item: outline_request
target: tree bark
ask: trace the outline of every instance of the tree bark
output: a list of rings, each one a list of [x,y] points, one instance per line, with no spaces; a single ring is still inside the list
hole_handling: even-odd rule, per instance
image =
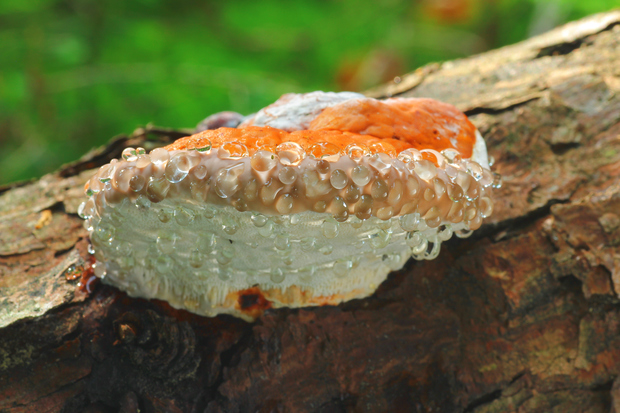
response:
[[[207,318],[172,309],[164,303],[130,298],[112,287],[101,285],[77,286],[89,267],[88,238],[76,211],[83,198],[83,186],[93,169],[120,155],[124,146],[156,147],[188,133],[150,127],[112,140],[107,146],[39,180],[0,188],[0,412],[489,412],[620,412],[620,163],[620,11],[615,11],[581,20],[519,44],[458,61],[429,65],[368,93],[373,96],[427,96],[450,102],[464,110],[482,133],[505,185],[496,192],[495,214],[470,239],[447,241],[438,260],[410,263],[392,274],[373,296],[333,307],[269,310],[253,324],[227,316]]]

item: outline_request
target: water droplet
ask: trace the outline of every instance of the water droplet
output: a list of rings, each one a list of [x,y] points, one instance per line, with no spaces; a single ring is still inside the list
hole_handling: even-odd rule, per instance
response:
[[[258,228],[257,231],[262,237],[268,238],[273,234],[274,224],[271,220],[268,220],[263,226]]]
[[[250,164],[253,169],[258,172],[267,172],[271,170],[276,166],[277,162],[276,155],[268,151],[260,150],[255,152],[253,156],[251,157]]]
[[[168,273],[172,270],[174,266],[174,262],[172,258],[166,255],[159,255],[155,261],[155,268],[159,273],[164,274]]]
[[[131,162],[137,160],[137,153],[135,149],[130,147],[126,147],[122,152],[122,158],[127,161]]]
[[[446,158],[448,162],[453,163],[457,163],[461,161],[461,157],[460,153],[455,149],[449,148],[441,151],[441,154]]]
[[[460,186],[456,185],[450,183],[450,184],[447,185],[446,189],[449,199],[454,202],[458,202],[462,199],[464,195],[462,190]]]
[[[361,160],[365,156],[369,156],[370,152],[367,146],[363,144],[357,144],[353,143],[355,144],[350,144],[346,147],[345,151],[352,160],[357,162]]]
[[[201,153],[209,152],[211,150],[212,146],[212,142],[207,138],[200,138],[200,139],[197,143],[197,148],[196,146],[195,150]]]
[[[391,237],[391,233],[387,231],[383,230],[381,230],[377,232],[373,234],[372,234],[370,239],[372,247],[376,249],[381,249],[387,247],[390,241]]]
[[[482,169],[482,176],[480,180],[479,181],[480,185],[481,185],[486,188],[487,187],[491,186],[493,184],[494,178],[493,174],[490,170],[486,169]]]
[[[132,176],[129,181],[129,186],[134,192],[138,192],[142,190],[144,187],[146,183],[146,179],[142,175],[138,174],[133,176]]]
[[[479,203],[480,213],[483,218],[487,218],[488,217],[492,214],[493,210],[493,201],[488,197],[482,197],[479,199]]]
[[[414,197],[418,194],[420,188],[420,184],[419,180],[415,177],[410,175],[407,179],[406,185],[409,196]]]
[[[436,177],[433,181],[433,185],[436,196],[438,199],[441,198],[446,191],[446,186],[444,182],[440,179]]]
[[[340,169],[335,169],[332,173],[330,177],[330,182],[332,186],[336,189],[341,189],[345,188],[348,182],[348,177],[346,173],[342,170]]]
[[[95,250],[92,244],[89,244],[88,247],[88,252],[90,255],[94,255],[96,251]]]
[[[275,237],[274,244],[275,248],[279,250],[284,251],[289,250],[291,247],[290,241],[288,235],[282,234],[280,234]]]
[[[166,223],[170,221],[174,215],[174,211],[167,209],[160,209],[157,214],[158,218],[162,223]]]
[[[300,240],[300,244],[302,251],[306,252],[310,252],[315,250],[317,245],[317,239],[313,237],[305,237]]]
[[[431,188],[426,188],[424,192],[424,200],[428,201],[429,202],[435,199],[435,193],[433,189]]]
[[[289,194],[282,194],[278,199],[275,204],[276,209],[279,213],[283,214],[287,214],[292,211],[294,205],[294,201],[293,197]]]
[[[344,195],[344,200],[348,203],[353,203],[357,202],[361,194],[360,188],[354,185],[351,185],[345,190]]]
[[[332,218],[328,218],[323,222],[322,227],[322,232],[324,236],[328,239],[332,239],[336,237],[338,235],[339,231],[339,224],[336,220]]]
[[[362,187],[369,183],[371,178],[371,174],[370,170],[366,167],[362,165],[359,165],[352,169],[351,178],[357,186]]]
[[[435,239],[436,240],[432,240],[431,249],[426,251],[423,258],[427,260],[432,260],[436,258],[439,254],[441,245],[441,243],[439,240]]]
[[[204,253],[210,253],[214,248],[217,242],[215,235],[212,233],[201,233],[199,237],[197,244],[197,248]]]
[[[186,154],[182,153],[177,153],[171,157],[165,169],[165,176],[168,181],[172,183],[177,183],[182,181],[187,176],[191,166],[190,160]]]
[[[214,207],[210,205],[207,206],[203,208],[203,216],[206,218],[210,219],[214,218],[217,213],[217,209]]]
[[[257,227],[263,227],[268,221],[268,217],[265,216],[261,214],[252,214],[251,216],[251,220],[253,224]]]
[[[276,151],[280,159],[280,163],[284,165],[289,165],[296,166],[306,157],[306,153],[303,149],[298,143],[292,142],[285,142],[280,144],[276,147]]]
[[[438,239],[442,241],[446,241],[450,239],[452,237],[453,233],[453,232],[452,228],[448,225],[443,225],[439,227],[437,235]]]
[[[325,160],[318,160],[316,164],[316,168],[315,168],[318,173],[323,175],[328,173],[331,169],[331,166],[329,161]]]
[[[284,281],[285,277],[284,271],[279,268],[275,268],[271,271],[270,276],[270,280],[274,283],[278,284]]]
[[[198,268],[202,266],[205,260],[205,255],[198,250],[195,250],[190,253],[189,258],[189,264],[194,268]]]
[[[349,225],[350,224],[352,228],[357,229],[361,228],[363,225],[364,221],[360,220],[358,217],[354,216],[353,215],[349,221]]]
[[[412,248],[411,250],[413,255],[417,255],[421,254],[426,251],[428,246],[428,242],[426,239],[422,239],[420,243],[413,247]]]
[[[379,219],[386,221],[390,219],[394,214],[393,208],[390,206],[386,207],[383,207],[378,209],[376,214]]]
[[[479,181],[483,176],[483,169],[479,164],[474,161],[470,160],[468,166],[468,170],[467,172],[471,174],[476,181]]]
[[[336,145],[332,143],[328,142],[319,142],[308,147],[307,153],[315,158],[329,161],[333,162],[337,161],[341,153],[341,149]]]
[[[336,221],[343,222],[347,220],[349,214],[347,205],[343,199],[339,196],[335,196],[330,204],[330,209]]]
[[[206,165],[200,164],[196,166],[190,171],[192,175],[195,179],[199,180],[205,180],[208,174],[208,169]]]
[[[326,211],[327,207],[327,203],[324,201],[317,201],[313,206],[313,211],[321,213]]]
[[[440,217],[441,215],[441,210],[436,206],[432,206],[426,213],[423,217],[426,221],[433,220]]]
[[[498,189],[502,187],[502,177],[501,175],[497,173],[493,173],[494,180],[493,181],[492,187]]]
[[[221,265],[227,265],[231,262],[234,257],[234,248],[230,245],[224,245],[224,246],[218,253],[216,257],[217,262]]]
[[[215,184],[215,193],[222,198],[226,198],[230,197],[236,193],[240,186],[238,176],[242,174],[245,168],[245,164],[241,162],[226,168],[224,168],[218,172]]]
[[[283,187],[281,183],[274,179],[270,179],[260,190],[260,197],[263,204],[267,205],[271,205],[275,201],[277,194],[281,191]]]
[[[239,226],[238,222],[234,218],[230,216],[227,216],[222,219],[222,228],[228,235],[232,235],[234,234],[238,231],[239,227]]]
[[[229,269],[225,268],[219,268],[217,271],[218,277],[220,280],[225,282],[231,280],[232,277]]]
[[[159,202],[163,200],[166,196],[169,191],[170,187],[170,183],[163,177],[156,178],[151,176],[147,185],[147,197],[153,202]]]
[[[378,141],[380,142],[375,142],[369,145],[369,149],[372,154],[379,154],[386,155],[392,158],[396,158],[396,149],[390,144],[384,141]]]
[[[399,203],[403,194],[403,185],[401,181],[397,180],[392,183],[389,191],[387,200],[390,205],[395,206]]]
[[[128,192],[130,188],[130,182],[133,176],[135,168],[131,167],[126,168],[118,168],[116,169],[114,177],[111,182],[113,188],[124,193]]]
[[[459,171],[455,179],[455,183],[459,185],[464,193],[468,191],[471,185],[474,181],[472,177],[468,174],[462,171]]]
[[[474,231],[467,228],[463,228],[465,229],[460,229],[454,232],[454,233],[458,238],[462,238],[462,239],[470,237],[473,233],[473,232]]]
[[[165,164],[169,161],[170,157],[170,156],[169,152],[165,149],[161,148],[158,148],[151,151],[149,155],[152,163],[156,166],[160,168],[164,167]]]
[[[378,200],[382,200],[386,198],[388,194],[388,187],[385,181],[381,179],[376,179],[373,183],[371,187],[371,195],[374,199]]]
[[[326,255],[330,255],[333,251],[333,247],[330,243],[319,248],[318,250],[321,254]]]
[[[388,154],[384,153],[377,153],[372,156],[368,159],[368,164],[378,172],[380,176],[385,177],[389,172],[392,167],[392,159]]]
[[[77,213],[83,219],[88,219],[93,217],[96,209],[94,200],[92,198],[82,203],[79,205]]]
[[[406,233],[405,240],[406,244],[410,247],[415,247],[421,243],[422,239],[422,238],[419,232],[411,231]]]
[[[416,230],[420,221],[420,217],[418,213],[414,213],[412,214],[407,214],[400,217],[399,221],[401,228],[405,231],[412,231]]]
[[[257,179],[251,178],[247,183],[243,189],[243,193],[247,201],[251,201],[255,200],[258,196],[258,184],[256,180]]]
[[[192,214],[184,208],[179,207],[174,210],[174,216],[177,223],[182,226],[186,226],[190,224],[192,222],[193,218]]]
[[[223,159],[240,159],[248,156],[248,151],[247,147],[243,144],[239,142],[226,142],[221,145],[218,152],[218,158]]]
[[[177,238],[174,233],[163,233],[156,239],[156,245],[159,252],[163,254],[171,254],[175,249]]]
[[[414,170],[417,175],[422,179],[428,181],[432,180],[436,176],[437,172],[436,166],[431,162],[427,160],[423,159],[418,161],[414,161]]]
[[[96,227],[93,236],[98,240],[103,243],[110,243],[114,240],[115,232],[115,228],[110,223],[104,222],[100,222]]]
[[[379,220],[375,222],[374,221],[374,225],[386,231],[390,229],[392,225],[392,221],[390,220]]]
[[[355,214],[358,218],[363,220],[370,218],[373,204],[373,200],[371,196],[365,194],[361,196],[359,201],[355,205]]]
[[[333,268],[334,273],[338,278],[342,278],[346,277],[349,273],[353,266],[353,262],[350,260],[345,260],[347,259],[343,260],[338,260],[334,263]]]
[[[139,169],[143,169],[147,167],[151,163],[151,159],[149,155],[141,154],[139,154],[136,161],[135,166]]]

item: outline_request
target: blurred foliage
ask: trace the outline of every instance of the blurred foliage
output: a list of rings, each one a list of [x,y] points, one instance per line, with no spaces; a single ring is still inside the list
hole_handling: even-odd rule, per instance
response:
[[[132,132],[137,126],[149,123],[171,127],[192,127],[209,114],[227,109],[248,114],[270,103],[283,93],[319,90],[364,90],[430,62],[463,57],[518,41],[574,19],[616,7],[619,0],[378,0],[370,3],[351,0],[172,1],[168,0],[0,0],[0,184],[35,177],[77,158],[94,146],[100,145],[116,134]]]

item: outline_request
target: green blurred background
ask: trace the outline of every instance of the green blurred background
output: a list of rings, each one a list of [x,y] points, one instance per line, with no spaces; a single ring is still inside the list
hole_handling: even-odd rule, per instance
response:
[[[226,109],[248,114],[272,102],[283,93],[319,90],[365,90],[431,62],[463,57],[520,41],[571,20],[617,7],[620,0],[380,0],[367,2],[348,0],[242,0],[238,1],[102,0],[0,0],[0,184],[41,176],[76,158],[120,133],[130,133],[137,127],[148,123],[175,128],[192,128],[207,115]]]

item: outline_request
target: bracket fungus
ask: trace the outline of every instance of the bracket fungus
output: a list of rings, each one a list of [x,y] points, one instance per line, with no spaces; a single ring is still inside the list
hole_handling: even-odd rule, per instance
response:
[[[78,210],[90,235],[96,259],[96,275],[132,296],[163,299],[176,307],[207,316],[228,313],[251,321],[268,307],[294,307],[333,304],[370,295],[392,270],[400,269],[410,257],[420,260],[437,258],[441,243],[454,235],[466,238],[493,211],[490,189],[498,185],[497,176],[490,172],[484,140],[464,114],[452,106],[431,99],[395,98],[380,101],[357,94],[315,92],[302,95],[285,95],[275,103],[246,118],[225,115],[228,127],[208,129],[147,153],[142,149],[125,148],[121,158],[101,167],[85,186],[88,199]],[[218,126],[222,123],[212,118],[210,123]]]

